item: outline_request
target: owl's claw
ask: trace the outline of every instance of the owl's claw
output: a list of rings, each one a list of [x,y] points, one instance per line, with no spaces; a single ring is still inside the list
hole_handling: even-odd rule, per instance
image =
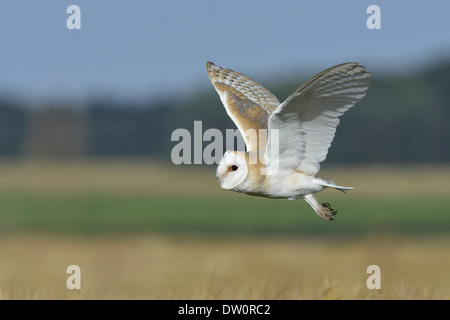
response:
[[[321,207],[318,211],[317,213],[322,217],[327,220],[331,221],[334,220],[336,213],[337,215],[337,210],[331,208],[330,204],[326,202],[324,203],[322,203]]]
[[[337,210],[333,209],[332,209],[330,204],[326,202],[322,203],[322,205],[323,206],[331,210],[332,210],[332,211],[335,215],[337,212]]]

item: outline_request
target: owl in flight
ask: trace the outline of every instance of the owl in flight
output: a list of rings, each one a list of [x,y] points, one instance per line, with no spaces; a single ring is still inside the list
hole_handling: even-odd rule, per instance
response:
[[[208,62],[206,66],[208,75],[216,90],[228,114],[237,126],[245,141],[247,151],[226,151],[217,169],[217,177],[222,188],[251,195],[273,198],[284,198],[292,200],[303,199],[313,208],[318,215],[327,220],[333,220],[337,212],[327,203],[319,204],[314,195],[326,188],[333,188],[344,192],[353,188],[336,185],[333,181],[317,176],[321,162],[325,160],[339,122],[339,117],[364,97],[369,85],[371,74],[366,71],[364,67],[356,63],[344,63],[325,70],[308,80],[282,103],[268,90],[244,74],[225,69]],[[249,134],[255,131],[259,134]]]

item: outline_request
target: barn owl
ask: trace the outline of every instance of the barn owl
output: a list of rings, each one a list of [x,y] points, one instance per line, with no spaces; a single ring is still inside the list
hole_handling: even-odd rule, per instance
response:
[[[333,181],[317,176],[321,162],[325,160],[339,122],[339,117],[364,97],[369,85],[371,74],[362,66],[356,63],[346,63],[335,66],[319,73],[307,81],[295,91],[282,104],[271,92],[244,74],[220,67],[209,61],[206,65],[208,76],[218,93],[227,113],[240,131],[246,144],[246,151],[226,151],[217,168],[217,177],[221,188],[251,195],[273,198],[283,198],[292,200],[303,199],[312,207],[319,216],[329,221],[334,220],[337,211],[331,208],[329,203],[319,204],[314,195],[326,188],[333,188],[343,192],[354,188],[336,185]],[[246,133],[254,129],[260,133],[256,138]]]

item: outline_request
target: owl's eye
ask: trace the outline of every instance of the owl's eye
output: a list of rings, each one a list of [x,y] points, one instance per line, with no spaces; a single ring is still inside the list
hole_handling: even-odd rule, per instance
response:
[[[231,167],[232,171],[235,171],[239,168],[235,165],[234,165]]]

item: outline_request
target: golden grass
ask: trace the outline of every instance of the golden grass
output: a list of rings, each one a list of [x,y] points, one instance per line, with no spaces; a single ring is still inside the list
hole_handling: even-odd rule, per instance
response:
[[[75,237],[32,235],[11,235],[0,238],[0,298],[5,299],[450,299],[450,256],[448,252],[450,238],[438,239],[417,239],[383,236],[373,236],[355,239],[313,239],[233,238],[171,237],[163,235]],[[66,267],[72,263],[81,267],[81,290],[67,290],[66,285]],[[381,267],[381,290],[369,290],[366,286],[366,267],[373,264]]]

